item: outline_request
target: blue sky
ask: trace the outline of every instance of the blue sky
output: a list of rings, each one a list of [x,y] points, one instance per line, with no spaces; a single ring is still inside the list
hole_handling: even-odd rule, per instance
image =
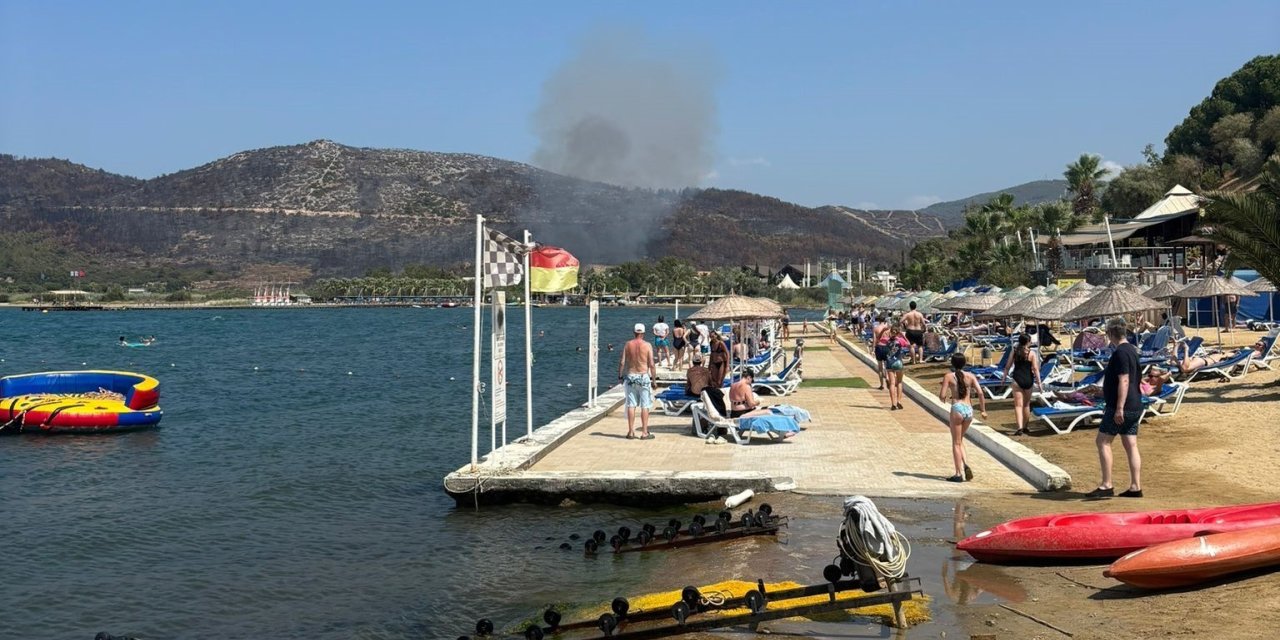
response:
[[[910,207],[1060,175],[1064,165],[1085,151],[1123,165],[1140,161],[1143,144],[1156,143],[1225,76],[1256,55],[1280,51],[1280,2],[1131,2],[1091,3],[982,2],[325,2],[191,2],[0,0],[0,151],[30,157],[62,157],[111,171],[147,177],[191,167],[242,150],[326,138],[350,145],[469,152],[528,162],[538,144],[529,124],[544,82],[595,28],[620,27],[641,31],[655,47],[697,48],[717,71],[715,161],[702,185],[746,189],[809,205]]]

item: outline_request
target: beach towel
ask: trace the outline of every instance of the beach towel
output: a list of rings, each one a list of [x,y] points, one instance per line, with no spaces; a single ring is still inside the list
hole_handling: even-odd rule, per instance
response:
[[[800,428],[795,419],[782,415],[770,415],[766,416],[755,416],[739,418],[739,430],[762,434],[774,433],[789,434],[799,433]]]
[[[797,422],[811,422],[811,416],[810,412],[802,408],[790,405],[775,405],[768,408],[775,414],[789,417],[793,419]]]

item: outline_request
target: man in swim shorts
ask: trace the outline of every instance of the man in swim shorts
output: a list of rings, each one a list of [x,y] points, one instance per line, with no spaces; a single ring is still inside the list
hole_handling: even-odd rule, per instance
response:
[[[665,317],[660,315],[652,328],[652,332],[654,336],[654,346],[656,351],[655,358],[663,363],[666,367],[671,357],[670,326],[665,321]]]
[[[914,364],[923,360],[924,355],[924,338],[926,322],[922,313],[918,311],[916,301],[912,300],[909,304],[910,311],[902,317],[901,322],[906,337],[910,345],[911,364]]]
[[[653,404],[652,381],[656,376],[653,349],[645,339],[645,327],[641,322],[634,325],[634,336],[624,347],[619,366],[619,381],[624,385],[625,399],[625,409],[628,430],[627,439],[635,439],[634,424],[635,414],[638,408],[641,416],[641,431],[640,439],[654,439],[648,429],[650,410]]]

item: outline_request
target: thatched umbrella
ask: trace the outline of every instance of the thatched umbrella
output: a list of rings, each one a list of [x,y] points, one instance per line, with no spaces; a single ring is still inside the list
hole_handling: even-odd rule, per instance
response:
[[[1176,293],[1177,298],[1203,298],[1210,297],[1214,299],[1213,304],[1215,331],[1218,341],[1221,342],[1221,333],[1218,312],[1218,297],[1224,295],[1249,296],[1255,296],[1259,294],[1222,276],[1215,275],[1207,277],[1196,283],[1189,285]]]
[[[1020,299],[1014,304],[1006,308],[1000,313],[998,317],[1021,317],[1055,299],[1050,296],[1042,294],[1030,294]]]
[[[1082,291],[1092,291],[1095,287],[1084,280],[1080,280],[1066,289],[1061,293],[1065,294]]]
[[[994,293],[986,293],[966,296],[954,299],[948,308],[956,310],[964,310],[978,312],[984,311],[1002,301],[1003,297]]]
[[[1000,302],[985,311],[980,315],[992,317],[1000,317],[1004,310],[1016,304],[1021,300],[1023,296],[1015,296],[1006,298]]]
[[[1260,294],[1264,293],[1273,294],[1277,292],[1277,287],[1267,279],[1260,277],[1248,284],[1246,288]],[[1273,296],[1268,296],[1268,317],[1270,322],[1274,322],[1274,301],[1270,299]]]
[[[1046,303],[1025,313],[1027,317],[1039,320],[1061,320],[1064,314],[1093,296],[1095,292],[1090,287],[1080,288],[1073,286],[1064,291],[1058,296]]]
[[[782,310],[775,301],[738,295],[730,295],[715,300],[688,317],[692,320],[734,320],[777,319],[782,317]]]
[[[1269,279],[1259,277],[1246,286],[1249,290],[1260,293],[1272,293],[1277,292],[1277,287],[1268,280]]]
[[[1182,290],[1185,286],[1171,279],[1167,279],[1160,282],[1145,291],[1143,295],[1149,298],[1158,300],[1176,297],[1177,293]]]
[[[1077,306],[1062,314],[1061,319],[1066,320],[1071,320],[1112,315],[1121,315],[1131,313],[1164,309],[1165,304],[1133,292],[1122,285],[1118,285],[1103,289]]]

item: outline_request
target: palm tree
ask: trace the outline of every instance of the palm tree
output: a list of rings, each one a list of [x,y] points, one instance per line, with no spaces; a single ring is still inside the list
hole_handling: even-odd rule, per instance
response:
[[[1273,283],[1280,282],[1280,160],[1271,160],[1262,169],[1262,181],[1256,191],[1250,193],[1234,192],[1211,192],[1206,210],[1206,226],[1201,234],[1228,247],[1227,268],[1251,267]]]
[[[1074,214],[1093,221],[1099,210],[1098,206],[1097,187],[1099,183],[1109,171],[1101,168],[1101,156],[1089,154],[1082,154],[1076,162],[1069,164],[1064,172],[1064,176],[1068,182],[1070,191],[1073,195],[1072,205]]]

